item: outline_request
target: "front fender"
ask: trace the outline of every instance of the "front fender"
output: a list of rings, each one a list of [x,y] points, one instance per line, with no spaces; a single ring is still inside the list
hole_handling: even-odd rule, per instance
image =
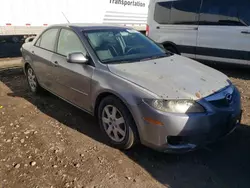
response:
[[[137,105],[142,102],[141,98],[153,98],[158,97],[157,95],[151,92],[146,89],[114,74],[107,70],[100,70],[96,69],[94,73],[92,78],[91,93],[92,93],[91,97],[92,109],[94,109],[96,104],[96,98],[103,93],[108,93],[112,94],[116,96],[129,106],[132,106]]]

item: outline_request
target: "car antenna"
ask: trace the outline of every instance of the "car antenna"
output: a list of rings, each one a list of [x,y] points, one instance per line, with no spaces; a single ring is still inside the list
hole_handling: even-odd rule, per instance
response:
[[[67,21],[69,24],[70,22],[69,21],[63,12],[62,13],[64,17]]]

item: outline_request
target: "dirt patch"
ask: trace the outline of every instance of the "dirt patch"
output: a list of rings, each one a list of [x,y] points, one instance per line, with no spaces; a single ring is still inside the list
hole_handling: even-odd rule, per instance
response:
[[[22,61],[20,60],[23,60],[19,57],[15,58],[0,58],[0,71],[4,70],[9,69],[17,68],[22,66]]]
[[[250,75],[246,72],[239,70],[223,70],[238,87],[242,95],[242,102],[244,111],[242,124],[232,135],[217,143],[185,155],[173,155],[156,152],[143,146],[139,146],[127,152],[117,150],[106,145],[95,119],[81,111],[50,94],[35,96],[30,93],[25,78],[20,69],[0,72],[0,186],[5,187],[50,187],[153,187],[171,187],[175,188],[190,187],[233,187],[248,188],[250,184],[250,149]]]

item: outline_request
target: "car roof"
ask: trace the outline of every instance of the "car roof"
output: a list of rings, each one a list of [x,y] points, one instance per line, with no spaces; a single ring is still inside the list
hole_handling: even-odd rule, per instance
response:
[[[131,29],[131,27],[115,25],[105,24],[101,24],[100,22],[100,24],[84,23],[69,23],[67,24],[59,24],[49,26],[51,27],[68,27],[77,29],[86,30],[90,30],[94,29],[92,30],[99,29]]]

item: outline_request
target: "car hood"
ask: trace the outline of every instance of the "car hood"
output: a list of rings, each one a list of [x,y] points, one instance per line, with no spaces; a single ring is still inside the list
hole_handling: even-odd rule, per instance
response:
[[[197,100],[206,97],[223,88],[230,85],[229,80],[227,76],[218,71],[193,60],[178,55],[174,55],[169,57],[133,63],[109,64],[108,67],[110,71],[114,74],[119,76],[144,88],[156,94],[161,98],[168,99],[190,99]]]

